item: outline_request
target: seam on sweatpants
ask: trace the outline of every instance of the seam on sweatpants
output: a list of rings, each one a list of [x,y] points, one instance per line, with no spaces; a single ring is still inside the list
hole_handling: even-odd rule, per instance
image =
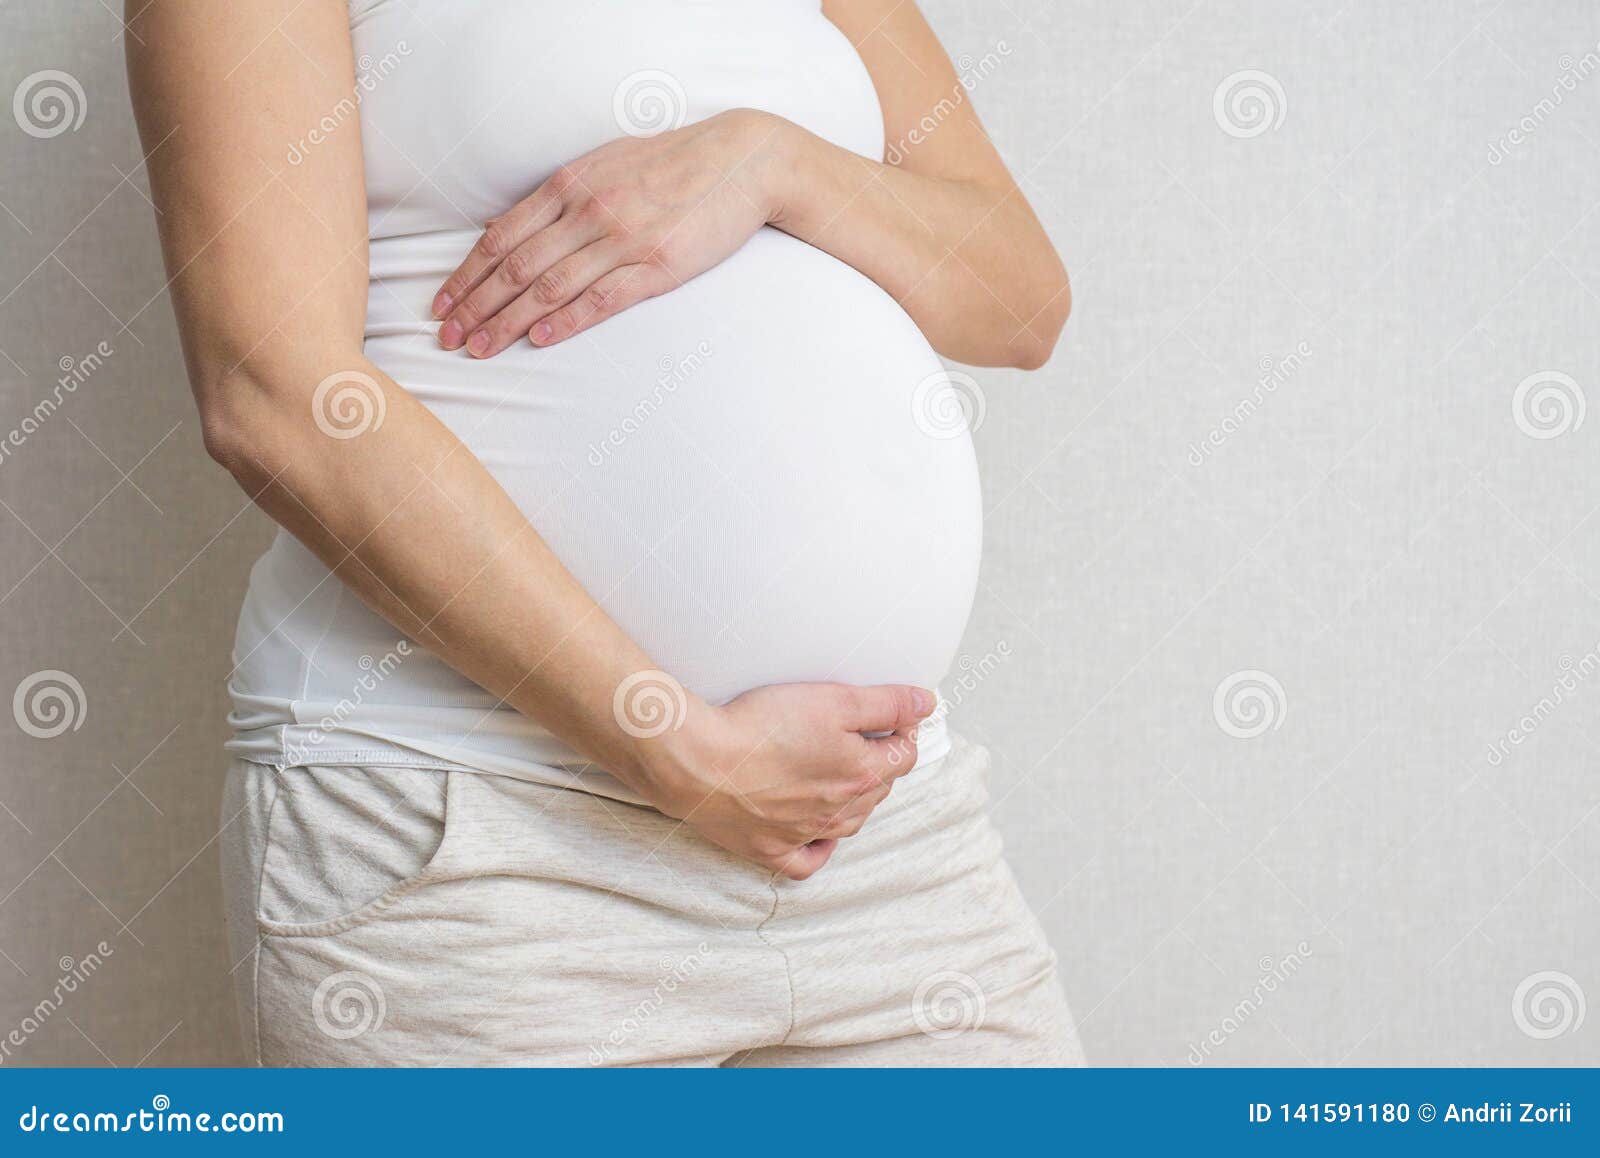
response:
[[[1059,965],[1055,951],[1047,948],[1048,964],[1042,968],[1018,980],[997,987],[984,993],[986,1001],[1003,999],[1015,993],[1038,984],[1041,981],[1058,973]]]
[[[256,941],[252,971],[252,1016],[254,1023],[255,1060],[258,1068],[264,1068],[260,1014],[261,958],[263,943],[260,928],[261,897],[263,889],[267,856],[270,849],[270,833],[275,812],[283,793],[279,777],[281,769],[269,766],[269,782],[272,787],[273,795],[263,826],[261,838],[261,857],[254,896],[252,900],[252,913]]]
[[[264,1068],[261,1039],[260,997],[262,940],[258,932],[254,953],[252,987],[252,1015],[254,1023],[254,1031],[255,1061],[257,1068]]]
[[[790,1016],[788,1025],[777,1041],[769,1044],[780,1046],[786,1043],[794,1031],[797,1021],[797,999],[792,964],[786,951],[772,940],[765,931],[768,923],[775,918],[781,899],[781,895],[776,885],[777,873],[769,879],[768,886],[773,895],[772,907],[768,914],[755,928],[755,933],[760,940],[779,955],[783,963],[784,976],[789,995]]]

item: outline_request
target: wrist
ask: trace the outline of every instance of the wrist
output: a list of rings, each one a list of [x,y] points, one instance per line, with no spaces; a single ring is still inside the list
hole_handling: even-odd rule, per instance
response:
[[[729,724],[724,709],[708,704],[693,695],[687,699],[680,726],[669,727],[657,735],[633,736],[628,748],[625,780],[668,816],[680,816],[696,807],[703,800],[724,764],[723,755],[728,749]]]
[[[744,193],[761,211],[766,222],[773,225],[782,218],[793,190],[793,177],[798,139],[802,131],[792,122],[780,116],[757,109],[741,108],[724,113],[736,126],[734,166],[734,177]]]

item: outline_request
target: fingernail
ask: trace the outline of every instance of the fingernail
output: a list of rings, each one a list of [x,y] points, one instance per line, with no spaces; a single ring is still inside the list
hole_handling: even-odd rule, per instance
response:
[[[552,334],[552,327],[547,323],[541,322],[533,327],[530,336],[532,340],[537,343],[548,341]]]
[[[474,332],[468,340],[467,345],[469,352],[475,356],[482,356],[488,351],[490,344],[489,335],[484,331],[480,330]]]
[[[917,709],[920,714],[926,715],[932,712],[936,703],[933,693],[925,689],[917,688],[914,693]]]
[[[444,323],[439,332],[439,340],[442,346],[450,351],[459,347],[463,335],[462,327],[458,321],[452,319]]]
[[[437,319],[443,319],[448,313],[452,304],[452,298],[441,290],[433,301],[432,314]]]

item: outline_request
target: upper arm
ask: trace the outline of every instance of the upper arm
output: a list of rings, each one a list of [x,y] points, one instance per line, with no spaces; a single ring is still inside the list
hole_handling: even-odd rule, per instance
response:
[[[129,82],[147,163],[190,378],[204,407],[220,381],[240,370],[254,378],[298,378],[361,351],[367,289],[366,212],[359,124],[348,118],[291,164],[291,148],[353,97],[354,72],[345,0],[267,0],[222,4],[212,0],[127,0]]]
[[[988,137],[950,59],[913,0],[823,0],[823,12],[851,41],[869,72],[883,110],[889,164],[924,175],[1011,187],[1011,176]]]

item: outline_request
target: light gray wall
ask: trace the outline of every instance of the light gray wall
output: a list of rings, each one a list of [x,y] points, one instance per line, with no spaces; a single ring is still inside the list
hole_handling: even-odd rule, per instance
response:
[[[1205,1064],[1571,1063],[1600,1061],[1600,1011],[1577,1023],[1581,995],[1600,996],[1600,414],[1575,423],[1578,400],[1600,405],[1600,17],[1592,0],[1333,4],[930,0],[925,6],[954,57],[976,70],[975,101],[1073,269],[1077,308],[1056,361],[1036,375],[979,371],[988,544],[958,725],[995,751],[997,812],[1018,872],[1052,937],[1094,1061],[1186,1065],[1209,1034]],[[35,433],[0,459],[0,693],[46,668],[70,672],[85,690],[81,727],[49,740],[0,727],[0,1039],[104,940],[111,954],[6,1060],[44,1064],[235,1062],[213,846],[231,621],[266,524],[203,455],[184,383],[123,85],[119,22],[96,0],[0,7],[0,98],[43,68],[67,71],[84,90],[80,127],[37,140],[0,112],[0,430],[10,430],[103,340],[113,352]],[[1266,94],[1270,123],[1230,122],[1227,80]],[[1235,709],[1214,703],[1220,685],[1249,672]],[[1525,717],[1518,739],[1492,764],[1487,752]],[[1191,449],[1240,412],[1208,454]],[[1302,350],[1269,391],[1259,379]]]

